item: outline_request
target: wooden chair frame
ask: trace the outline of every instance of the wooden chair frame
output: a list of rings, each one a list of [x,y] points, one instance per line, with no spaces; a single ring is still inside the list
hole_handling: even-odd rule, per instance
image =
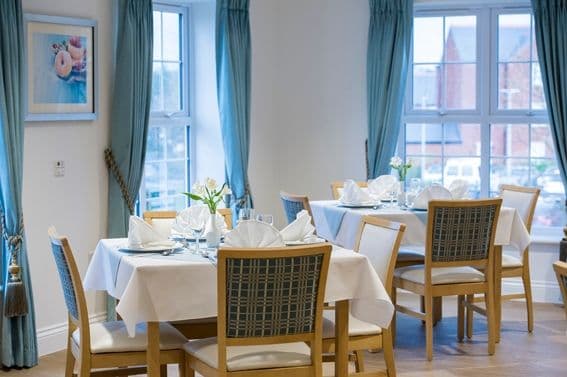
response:
[[[487,316],[488,320],[488,352],[491,356],[495,351],[495,328],[496,324],[494,312],[494,240],[502,199],[496,198],[483,200],[464,200],[430,201],[428,209],[428,220],[426,236],[426,252],[424,268],[424,285],[394,276],[394,288],[392,292],[392,300],[396,303],[396,288],[407,290],[424,297],[426,307],[424,312],[396,304],[396,311],[424,320],[426,329],[426,357],[431,362],[433,355],[433,297],[458,295],[458,340],[462,341],[464,334],[464,326],[465,322],[464,315],[465,307],[471,307]],[[434,218],[435,209],[439,207],[448,208],[485,206],[486,205],[496,205],[496,213],[492,226],[487,259],[449,262],[433,262],[432,257]],[[432,284],[431,269],[438,267],[459,267],[468,266],[484,270],[485,279],[483,282],[471,283]],[[465,301],[465,295],[470,295],[483,293],[488,304],[485,311]]]
[[[567,279],[567,263],[562,261],[556,261],[553,265],[554,270],[556,274],[557,280],[560,287],[561,292],[563,300],[563,304],[566,318],[567,318],[567,282],[564,282],[563,279]]]
[[[140,351],[101,353],[95,354],[91,352],[91,344],[89,318],[85,295],[81,279],[71,247],[67,237],[57,235],[55,228],[51,226],[48,231],[51,243],[61,247],[68,266],[78,309],[78,318],[74,318],[69,312],[68,317],[68,328],[66,358],[65,377],[74,377],[78,375],[74,373],[75,362],[78,362],[79,377],[88,377],[92,376],[111,377],[122,375],[131,375],[145,373],[147,368],[139,365],[145,365],[147,361],[146,350]],[[161,375],[166,377],[167,363],[179,363],[179,374],[184,373],[184,352],[182,349],[160,351]],[[80,344],[76,344],[72,337],[72,333],[79,328],[80,338]],[[91,370],[100,368],[106,370],[90,372]],[[134,366],[129,368],[125,366]]]
[[[526,300],[527,322],[528,333],[533,331],[533,302],[531,288],[531,284],[529,262],[529,246],[521,253],[522,265],[509,267],[500,266],[499,270],[495,272],[500,278],[521,277],[524,289],[524,293],[501,295],[500,302],[513,299],[520,299],[524,298]],[[540,189],[535,187],[529,187],[510,185],[500,185],[500,192],[509,191],[531,194],[530,202],[526,219],[522,219],[527,230],[531,233],[531,228],[537,202],[540,193]],[[473,329],[473,313],[472,309],[467,309],[466,317],[467,329],[467,337],[471,338]],[[483,302],[482,297],[476,298],[472,296],[468,298],[468,302]],[[498,252],[502,252],[501,247],[499,247]],[[497,333],[497,340],[499,340],[499,336]]]
[[[334,200],[339,200],[341,195],[340,196],[339,190],[340,188],[344,188],[344,181],[332,181],[331,186],[332,196]],[[357,185],[362,188],[367,188],[368,186],[368,182],[364,181],[356,181]]]
[[[282,191],[280,191],[280,197],[282,201],[288,201],[292,202],[301,203],[303,207],[308,213],[311,217],[311,222],[314,226],[314,222],[308,196],[304,195],[292,194]]]
[[[186,366],[186,372],[185,377],[194,377],[196,371],[205,376],[232,376],[236,377],[259,376],[281,377],[285,376],[322,377],[322,312],[324,300],[325,288],[330,260],[331,244],[315,245],[293,247],[260,249],[243,249],[239,248],[219,249],[218,254],[217,289],[218,325],[217,329],[218,353],[218,368],[215,369],[187,352],[185,356]],[[226,315],[226,259],[231,258],[272,258],[316,255],[323,254],[323,259],[319,281],[314,331],[310,333],[267,337],[231,338],[226,337],[227,320]],[[290,342],[305,342],[311,347],[311,365],[307,366],[231,371],[227,371],[227,361],[226,348],[230,346],[263,345]]]
[[[355,362],[356,372],[362,373],[365,371],[364,364],[364,350],[371,349],[383,349],[387,372],[388,377],[395,377],[396,375],[391,327],[382,329],[382,333],[378,334],[353,336],[349,336],[348,343],[348,351],[355,354]],[[393,278],[397,254],[407,225],[371,216],[364,216],[361,221],[356,242],[354,248],[355,253],[360,251],[360,244],[365,226],[369,225],[381,227],[393,230],[398,232],[397,236],[392,247],[392,251],[386,279],[383,283],[386,290],[391,295],[393,284]],[[327,338],[323,340],[323,353],[334,353],[336,348],[335,342],[335,338]]]

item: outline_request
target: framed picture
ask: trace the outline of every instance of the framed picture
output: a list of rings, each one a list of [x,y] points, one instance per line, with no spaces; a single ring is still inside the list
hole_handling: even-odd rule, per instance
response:
[[[25,20],[26,60],[26,106],[25,121],[89,120],[96,119],[98,103],[96,82],[97,78],[97,28],[96,21],[76,18],[26,14]]]

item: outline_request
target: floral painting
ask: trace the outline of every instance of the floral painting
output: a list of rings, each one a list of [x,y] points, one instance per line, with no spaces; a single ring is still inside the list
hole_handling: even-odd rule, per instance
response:
[[[94,72],[94,22],[87,20],[48,16],[28,15],[27,28],[27,74],[28,87],[26,120],[94,119],[96,114],[95,109]]]

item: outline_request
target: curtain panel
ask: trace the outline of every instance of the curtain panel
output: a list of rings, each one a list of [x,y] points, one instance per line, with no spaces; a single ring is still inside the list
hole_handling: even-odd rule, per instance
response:
[[[535,32],[538,55],[540,63],[543,84],[553,141],[560,173],[565,188],[567,188],[567,0],[532,0],[533,11],[535,24]]]
[[[0,9],[0,194],[0,210],[2,238],[1,245],[2,257],[0,261],[3,291],[2,310],[0,316],[2,336],[1,341],[1,364],[6,367],[31,367],[37,364],[38,360],[33,298],[23,223],[22,200],[24,122],[23,118],[24,94],[24,46],[23,17],[21,0],[3,0]],[[7,272],[17,264],[20,272],[13,276]]]
[[[217,0],[216,21],[216,67],[218,104],[220,115],[221,130],[225,157],[225,168],[227,183],[231,189],[235,200],[232,202],[233,216],[237,217],[240,208],[247,207],[253,207],[248,178],[248,169],[250,138],[250,103],[251,81],[251,43],[249,17],[249,0]]]
[[[111,113],[110,148],[105,151],[105,158],[110,171],[109,176],[108,222],[108,237],[125,237],[127,233],[129,216],[133,213],[134,205],[141,183],[143,172],[151,99],[153,43],[153,9],[151,0],[120,0],[117,34],[116,62],[112,109]]]
[[[367,81],[368,157],[368,178],[374,178],[382,174],[386,174],[390,172],[389,161],[395,152],[400,126],[406,79],[408,68],[412,37],[413,23],[413,0],[369,0],[370,10],[370,19],[368,37],[367,60]]]

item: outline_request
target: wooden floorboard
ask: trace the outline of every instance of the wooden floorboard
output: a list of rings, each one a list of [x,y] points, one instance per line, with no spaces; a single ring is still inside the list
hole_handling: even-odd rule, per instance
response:
[[[403,377],[474,377],[528,377],[535,376],[542,377],[567,376],[567,323],[562,306],[551,304],[535,304],[535,328],[532,334],[527,333],[525,306],[523,302],[508,302],[504,305],[501,342],[497,346],[495,355],[487,356],[487,342],[486,323],[480,315],[475,316],[473,339],[459,343],[456,339],[456,300],[447,297],[444,302],[444,319],[434,328],[434,358],[432,362],[426,362],[424,328],[420,321],[398,313],[398,330],[395,354],[398,376]],[[31,369],[3,371],[0,376],[29,377],[56,377],[63,376],[64,364],[64,352],[59,352],[41,358],[39,366]],[[384,368],[382,353],[366,353],[366,362],[367,370],[380,369]],[[324,370],[325,375],[333,375],[332,364],[326,363]],[[170,365],[168,377],[177,377],[177,368]],[[402,298],[404,304],[409,299]]]

